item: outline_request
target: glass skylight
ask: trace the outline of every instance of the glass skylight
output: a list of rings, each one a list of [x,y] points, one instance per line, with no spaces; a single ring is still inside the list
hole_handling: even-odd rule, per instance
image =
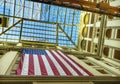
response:
[[[75,47],[73,44],[63,32],[59,29],[57,30],[57,25],[58,23],[60,28],[61,27],[64,31],[75,44],[77,45],[78,39],[78,33],[80,21],[80,10],[78,10],[62,7],[40,3],[38,3],[26,0],[0,0],[0,17],[7,17],[8,19],[8,27],[12,26],[14,24],[23,18],[23,21],[22,21],[16,25],[4,34],[3,33],[0,37],[0,41],[15,42],[23,41],[23,40],[39,42],[54,43],[62,46],[66,46]],[[0,27],[0,32],[1,32],[7,29],[6,27]],[[58,31],[58,42],[57,39],[57,33]]]

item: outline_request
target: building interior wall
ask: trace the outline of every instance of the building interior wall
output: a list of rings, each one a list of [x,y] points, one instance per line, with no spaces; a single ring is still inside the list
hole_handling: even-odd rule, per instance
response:
[[[116,83],[120,83],[119,76],[120,78],[120,18],[106,15],[92,13],[90,12],[81,11],[80,18],[80,24],[76,26],[80,27],[79,28],[78,33],[78,39],[77,48],[71,48],[71,44],[66,46],[61,46],[48,44],[50,45],[44,44],[46,45],[37,43],[18,43],[1,41],[0,48],[0,75],[7,75],[11,76],[12,74],[13,76],[17,73],[15,72],[18,66],[20,59],[21,48],[25,47],[32,48],[38,48],[38,46],[42,48],[40,49],[57,49],[65,51],[74,52],[74,51],[81,52],[78,54],[75,52],[75,54],[69,53],[67,53],[69,57],[76,61],[78,63],[83,66],[88,70],[96,77],[119,77],[115,79],[118,79]],[[81,82],[74,81],[72,82],[58,82],[37,82],[37,80],[27,84],[29,84],[72,84],[103,84],[107,82],[109,81],[99,82],[94,80]],[[110,5],[113,6],[120,7],[120,5],[119,0],[108,0]],[[96,58],[86,55],[91,54],[95,55]],[[99,2],[102,0],[90,0],[93,1]],[[84,54],[84,57],[80,56]],[[2,83],[4,84],[3,80],[0,84]],[[110,84],[112,84],[113,80]],[[14,81],[11,82],[15,82],[15,79]]]

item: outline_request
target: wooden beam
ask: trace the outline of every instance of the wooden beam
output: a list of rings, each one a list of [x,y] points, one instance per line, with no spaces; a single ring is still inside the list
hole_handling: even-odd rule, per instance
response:
[[[43,3],[55,5],[65,7],[72,8],[85,11],[92,12],[96,13],[109,15],[113,16],[120,17],[120,8],[111,6],[107,3],[103,2],[98,2],[100,3],[93,2],[82,0],[52,0],[54,1],[48,0],[41,0],[43,1],[39,0],[28,0],[31,1]]]

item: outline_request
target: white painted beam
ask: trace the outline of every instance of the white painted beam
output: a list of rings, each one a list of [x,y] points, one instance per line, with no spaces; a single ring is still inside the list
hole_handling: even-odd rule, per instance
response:
[[[109,39],[110,40],[106,39],[105,38],[104,45],[113,47],[120,48],[120,41],[119,40],[115,40]],[[94,38],[93,42],[96,43],[98,43],[98,38]]]
[[[93,27],[93,24],[87,24],[86,27]]]
[[[107,27],[120,27],[120,20],[109,20],[111,21],[107,21]],[[119,3],[120,3],[120,2],[119,1]]]
[[[120,70],[115,68],[115,67],[110,66],[106,64],[101,61],[97,60],[96,59],[91,57],[87,57],[88,60],[100,66],[106,70],[110,72],[115,75],[120,76]]]
[[[100,27],[100,22],[96,22],[95,25],[95,27]]]
[[[105,40],[104,44],[112,47],[120,48],[120,41],[118,40]]]
[[[78,63],[89,71],[95,76],[104,76],[104,74],[102,74],[96,70],[96,69],[91,66],[88,65],[83,61],[72,55],[67,55]]]
[[[59,46],[56,46],[57,49],[62,50],[64,49]]]
[[[119,7],[120,5],[120,0],[116,0],[111,2],[110,1],[110,6],[112,6]]]
[[[102,59],[109,63],[114,65],[120,67],[120,63],[117,62],[111,59],[103,57]]]
[[[92,39],[90,38],[84,38],[84,40],[92,41]]]
[[[93,42],[96,43],[98,43],[98,38],[94,38]]]
[[[105,26],[110,27],[116,28],[114,27],[120,27],[120,20],[114,20],[116,19],[107,21],[107,25]],[[100,27],[100,22],[96,22],[95,25],[95,27]]]

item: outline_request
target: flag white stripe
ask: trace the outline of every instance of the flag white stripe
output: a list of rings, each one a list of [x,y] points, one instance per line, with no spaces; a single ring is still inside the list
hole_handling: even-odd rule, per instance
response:
[[[29,54],[25,54],[24,57],[23,65],[21,75],[28,75],[28,71],[29,63]]]
[[[37,75],[41,75],[40,64],[39,65],[38,55],[34,54],[33,54],[34,66],[34,74]]]
[[[41,55],[42,58],[45,65],[46,70],[48,74],[49,75],[54,76],[54,74],[50,65],[45,55]]]
[[[62,68],[56,60],[48,50],[46,50],[47,53],[50,58],[53,62],[55,66],[60,74],[60,75],[65,76],[66,76],[66,74]]]
[[[60,51],[58,51],[63,57],[64,55],[64,59],[65,58],[76,68],[85,76],[90,76],[77,65],[71,60]]]
[[[61,61],[67,68],[72,74],[72,75],[77,76],[79,75],[74,71],[76,70],[72,70],[74,69],[62,58],[59,54],[52,50],[52,51],[56,56],[60,61],[61,59]]]

